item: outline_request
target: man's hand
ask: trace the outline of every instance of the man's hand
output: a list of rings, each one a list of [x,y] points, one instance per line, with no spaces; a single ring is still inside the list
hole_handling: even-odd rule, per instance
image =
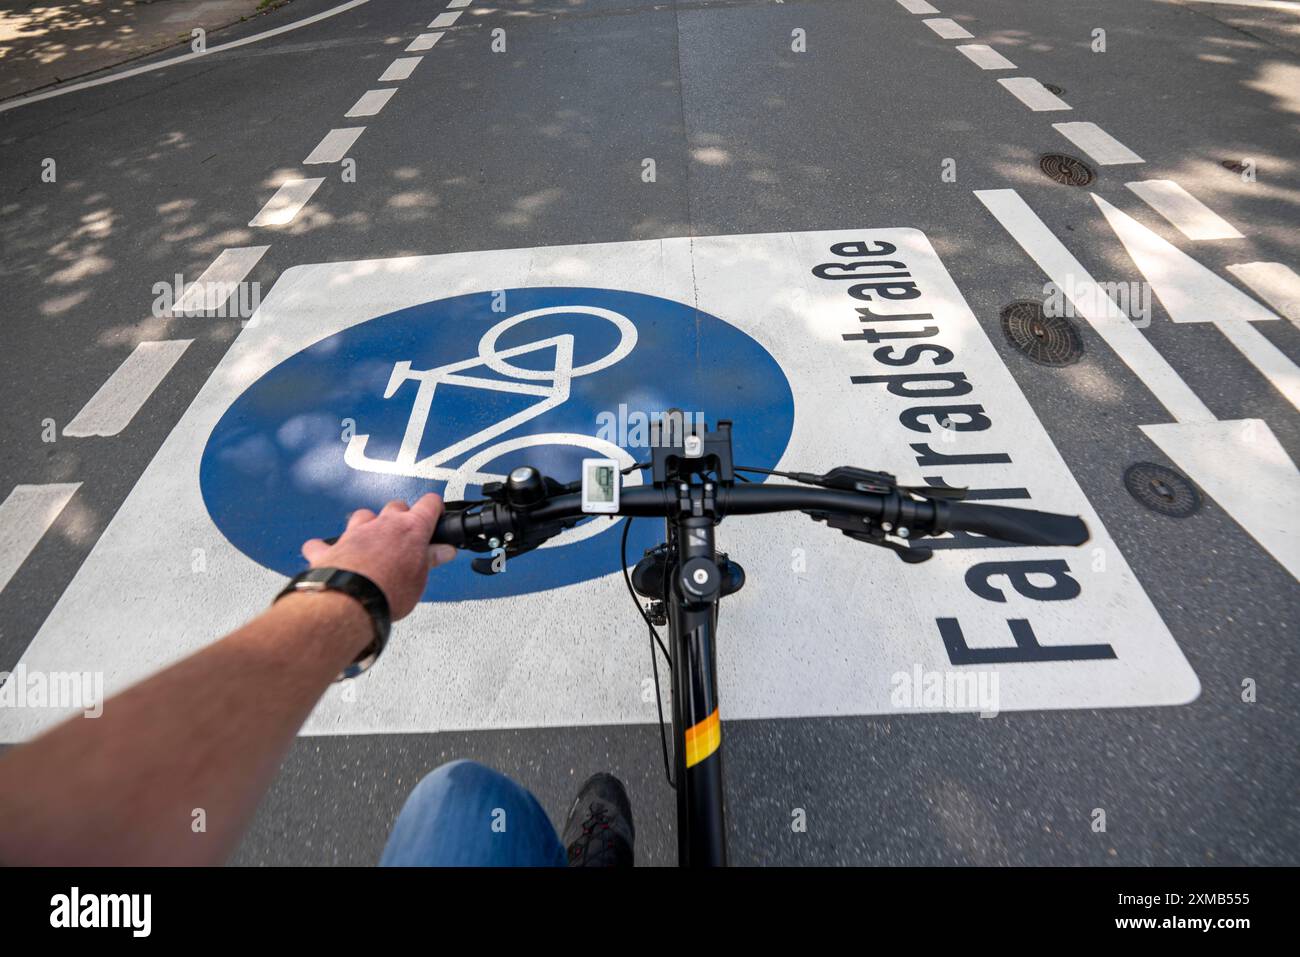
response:
[[[455,557],[456,549],[449,545],[431,545],[430,540],[443,509],[442,498],[429,492],[411,506],[400,500],[390,501],[378,515],[368,509],[360,509],[352,514],[343,533],[335,544],[329,546],[319,538],[304,542],[301,551],[312,567],[334,567],[364,575],[381,588],[388,601],[392,620],[396,621],[413,610],[425,588],[429,571]]]

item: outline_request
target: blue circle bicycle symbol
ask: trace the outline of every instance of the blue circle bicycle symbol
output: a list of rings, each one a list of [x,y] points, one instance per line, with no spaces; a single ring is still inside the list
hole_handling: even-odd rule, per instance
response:
[[[647,423],[669,408],[680,408],[690,420],[737,419],[734,439],[736,462],[773,468],[786,448],[793,426],[793,396],[783,372],[768,351],[734,325],[679,302],[638,293],[594,288],[546,287],[474,293],[433,301],[368,320],[314,343],[267,372],[228,408],[208,439],[200,465],[200,488],[210,516],[228,540],[256,562],[289,576],[304,567],[299,548],[306,539],[338,533],[350,511],[436,491],[449,500],[479,498],[482,483],[499,480],[514,467],[528,463],[562,482],[577,478],[584,457],[611,457],[628,465],[649,460]],[[462,558],[431,576],[423,601],[458,601],[532,593],[592,579],[619,570],[618,522],[596,516],[538,550],[511,561],[503,574],[481,577]],[[628,547],[631,560],[664,537],[661,522],[634,523]],[[624,484],[639,484],[642,474],[632,471]]]

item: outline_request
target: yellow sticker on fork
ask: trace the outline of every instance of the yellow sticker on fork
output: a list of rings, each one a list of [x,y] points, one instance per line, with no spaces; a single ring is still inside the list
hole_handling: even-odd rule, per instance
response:
[[[720,745],[721,732],[719,712],[717,707],[708,717],[685,731],[685,748],[686,766],[691,767],[702,761],[717,750]]]

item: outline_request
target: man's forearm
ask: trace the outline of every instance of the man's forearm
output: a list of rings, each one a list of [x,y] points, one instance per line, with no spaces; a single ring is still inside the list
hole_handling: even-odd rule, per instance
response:
[[[60,863],[163,864],[220,863],[230,853],[274,775],[295,734],[333,678],[360,653],[373,636],[371,621],[357,601],[345,595],[330,592],[290,595],[240,630],[107,701],[99,719],[73,718],[39,738],[0,757],[0,863]]]

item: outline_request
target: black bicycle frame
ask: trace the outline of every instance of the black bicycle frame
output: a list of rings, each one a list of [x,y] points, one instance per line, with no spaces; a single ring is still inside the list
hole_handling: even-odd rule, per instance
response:
[[[669,522],[669,555],[675,560],[674,573],[666,577],[664,598],[668,622],[673,685],[672,716],[675,753],[679,862],[680,866],[726,866],[726,853],[720,716],[717,685],[716,633],[719,592],[715,589],[710,597],[697,601],[679,586],[678,573],[693,559],[702,558],[715,563],[714,518],[685,516]]]

